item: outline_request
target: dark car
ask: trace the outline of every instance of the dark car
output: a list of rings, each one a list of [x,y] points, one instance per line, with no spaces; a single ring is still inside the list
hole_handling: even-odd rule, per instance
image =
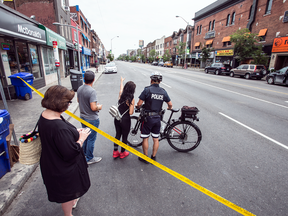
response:
[[[231,67],[230,65],[221,63],[214,63],[210,66],[205,67],[205,72],[207,73],[212,72],[217,75],[224,74],[229,75]]]
[[[157,61],[153,61],[152,65],[153,65],[157,66],[158,64],[158,62]]]
[[[287,66],[283,68],[274,72],[269,73],[266,78],[267,83],[270,84],[275,84],[288,85],[288,78],[287,80],[288,72],[288,66]]]
[[[162,66],[163,67],[164,66],[164,62],[160,62],[159,61],[158,66]]]

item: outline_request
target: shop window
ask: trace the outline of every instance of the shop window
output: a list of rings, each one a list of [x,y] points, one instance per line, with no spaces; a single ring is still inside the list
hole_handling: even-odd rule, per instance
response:
[[[53,49],[48,48],[44,47],[43,47],[42,51],[43,55],[44,63],[45,74],[47,75],[52,74],[57,72],[57,69],[54,62],[54,56]]]
[[[226,24],[226,26],[229,26],[230,20],[230,14],[228,14]]]
[[[37,46],[35,45],[30,44],[28,45],[31,59],[32,67],[32,72],[33,76],[35,79],[43,77],[41,75],[39,62]]]
[[[234,25],[235,21],[235,12],[233,12],[231,21],[231,25]]]
[[[1,52],[4,65],[5,68],[6,64],[9,64],[10,69],[11,73],[11,75],[18,73],[18,67],[17,58],[14,45],[12,40],[3,39],[3,43],[1,48]],[[4,56],[6,53],[7,57],[8,58],[4,60],[3,58],[5,58],[6,56],[3,57],[3,50],[4,52]],[[2,40],[0,38],[1,42],[2,44]],[[7,73],[6,75],[8,75]],[[9,61],[6,61],[7,60]],[[7,66],[8,68],[8,65]]]
[[[29,56],[27,48],[27,44],[25,43],[20,42],[16,41],[15,43],[17,51],[18,58],[19,60],[20,72],[27,72],[31,73],[31,67],[30,65]]]
[[[273,1],[274,0],[267,0],[267,3],[266,10],[265,14],[270,14],[271,12]]]

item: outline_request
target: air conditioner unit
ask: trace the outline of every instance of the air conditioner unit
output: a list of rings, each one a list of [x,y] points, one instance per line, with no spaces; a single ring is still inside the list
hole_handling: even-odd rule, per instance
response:
[[[64,6],[64,10],[67,12],[71,11],[70,10],[70,7],[68,6]]]

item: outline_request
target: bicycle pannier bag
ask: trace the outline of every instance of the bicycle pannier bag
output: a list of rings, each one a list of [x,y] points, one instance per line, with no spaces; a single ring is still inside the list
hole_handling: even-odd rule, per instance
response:
[[[186,119],[184,118],[193,118],[199,111],[197,107],[195,107],[183,106],[181,109],[181,119],[184,120]]]

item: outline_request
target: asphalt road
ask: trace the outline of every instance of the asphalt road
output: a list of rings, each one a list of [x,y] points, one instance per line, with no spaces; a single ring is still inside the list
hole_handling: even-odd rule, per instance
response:
[[[185,105],[198,107],[200,121],[196,123],[202,131],[203,138],[198,148],[188,153],[180,153],[172,149],[166,140],[161,141],[157,157],[157,161],[234,204],[256,215],[287,215],[288,209],[288,187],[287,183],[288,171],[288,147],[287,143],[288,137],[287,128],[288,120],[288,88],[281,86],[271,86],[262,80],[248,80],[226,76],[218,76],[202,72],[171,68],[164,68],[143,64],[123,62],[117,62],[118,74],[103,74],[94,86],[98,94],[99,102],[104,105],[100,115],[100,129],[113,136],[115,135],[113,120],[108,112],[110,105],[116,104],[120,85],[120,76],[126,77],[124,82],[131,80],[137,84],[135,96],[136,102],[143,88],[149,85],[151,71],[160,71],[163,75],[161,86],[166,89],[172,101],[174,108],[180,108]],[[138,161],[134,154],[124,159],[112,159],[113,143],[99,134],[95,146],[95,155],[104,157],[100,163],[89,166],[89,171],[92,185],[89,191],[79,200],[77,208],[73,211],[73,215],[131,215],[148,216],[200,215],[240,215],[236,211],[152,165],[147,165]],[[48,202],[45,189],[41,178],[39,167],[4,215],[10,216],[47,215],[62,215],[61,205]],[[73,124],[80,128],[80,122],[72,120]],[[153,151],[150,141],[149,154]],[[166,119],[170,111],[166,111]],[[180,113],[174,116],[179,118]],[[75,115],[80,115],[78,110]],[[142,152],[142,148],[137,149]]]

